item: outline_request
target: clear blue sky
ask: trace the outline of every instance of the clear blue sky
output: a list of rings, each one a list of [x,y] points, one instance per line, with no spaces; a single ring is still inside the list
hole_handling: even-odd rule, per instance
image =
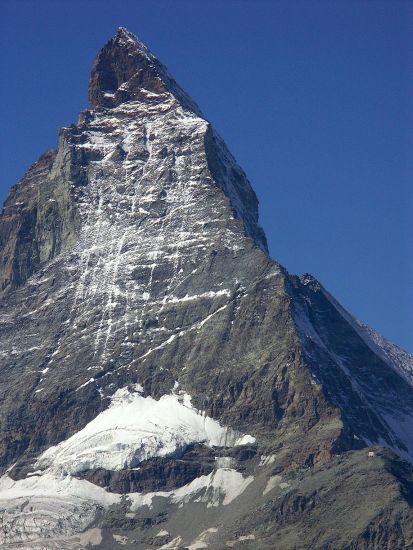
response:
[[[405,1],[295,0],[149,0],[83,0],[1,0],[0,38],[1,56],[1,159],[0,199],[44,150],[56,146],[58,128],[76,121],[78,112],[87,106],[87,83],[91,65],[97,51],[121,25],[136,33],[158,56],[216,126],[247,173],[259,197],[261,220],[268,237],[271,254],[293,273],[312,272],[348,310],[399,345],[413,352],[413,267],[412,250],[413,224],[412,161],[413,3]]]

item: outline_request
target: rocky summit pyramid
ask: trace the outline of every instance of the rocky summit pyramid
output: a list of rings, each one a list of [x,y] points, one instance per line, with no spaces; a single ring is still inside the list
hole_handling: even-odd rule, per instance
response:
[[[258,223],[258,202],[247,178],[210,123],[157,59],[134,35],[121,28],[99,53],[94,64],[89,85],[90,108],[81,113],[77,124],[61,130],[58,149],[44,153],[10,192],[0,217],[0,362],[0,546],[4,549],[156,548],[169,549],[356,549],[395,550],[413,547],[413,358],[347,313],[311,275],[293,276],[268,256],[265,236]]]

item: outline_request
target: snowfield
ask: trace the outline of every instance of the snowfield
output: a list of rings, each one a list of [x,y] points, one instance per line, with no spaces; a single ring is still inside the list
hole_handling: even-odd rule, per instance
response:
[[[111,405],[81,430],[65,441],[46,450],[39,458],[35,467],[40,470],[51,469],[59,475],[74,474],[84,471],[100,468],[111,470],[120,470],[137,466],[142,461],[155,457],[164,457],[178,454],[184,451],[187,446],[194,443],[203,443],[212,447],[227,447],[252,443],[256,440],[252,436],[239,434],[230,428],[221,426],[219,422],[197,411],[191,404],[191,397],[185,393],[165,395],[158,400],[151,397],[142,397],[139,385],[133,393],[127,388],[118,389],[112,399]]]
[[[121,388],[114,393],[110,406],[76,434],[56,446],[50,448],[40,456],[33,471],[24,479],[15,481],[6,474],[0,480],[0,510],[7,510],[3,517],[3,528],[0,532],[0,543],[36,540],[40,537],[69,536],[86,528],[93,520],[98,510],[120,502],[123,495],[109,492],[93,483],[73,477],[76,473],[96,468],[119,470],[132,467],[149,458],[170,456],[180,452],[193,443],[203,443],[212,447],[225,447],[248,444],[256,441],[252,436],[240,434],[198,411],[191,405],[191,397],[183,392],[164,395],[158,400],[151,397],[142,397],[142,387],[136,384],[134,388]],[[217,461],[217,469],[206,476],[201,476],[184,486],[170,492],[132,493],[127,495],[132,512],[143,506],[151,507],[154,497],[166,498],[172,504],[186,503],[192,500],[205,503],[207,507],[229,504],[246,489],[253,480],[252,476],[245,477],[233,468],[223,468]],[[18,532],[25,533],[20,540]]]

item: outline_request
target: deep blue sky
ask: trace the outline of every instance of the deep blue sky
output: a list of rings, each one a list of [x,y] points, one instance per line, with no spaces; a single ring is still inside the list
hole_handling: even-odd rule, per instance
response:
[[[312,272],[348,310],[399,345],[413,352],[413,275],[412,246],[413,226],[412,159],[413,3],[405,1],[220,0],[118,1],[1,0],[0,38],[1,58],[1,160],[0,199],[44,150],[56,146],[58,128],[76,121],[78,112],[87,106],[87,81],[94,56],[120,25],[136,33],[158,56],[216,126],[247,173],[259,197],[261,220],[268,237],[271,255],[294,273]]]

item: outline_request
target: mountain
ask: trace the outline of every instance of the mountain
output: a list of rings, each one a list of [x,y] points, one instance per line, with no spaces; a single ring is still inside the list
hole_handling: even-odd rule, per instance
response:
[[[219,135],[159,61],[133,34],[121,28],[97,55],[89,82],[89,108],[81,113],[77,124],[61,129],[58,149],[44,153],[10,192],[0,218],[1,343],[0,362],[0,545],[6,549],[154,548],[173,549],[413,549],[413,358],[352,317],[310,274],[298,278],[269,257],[265,235],[258,222],[258,202],[250,183]]]

